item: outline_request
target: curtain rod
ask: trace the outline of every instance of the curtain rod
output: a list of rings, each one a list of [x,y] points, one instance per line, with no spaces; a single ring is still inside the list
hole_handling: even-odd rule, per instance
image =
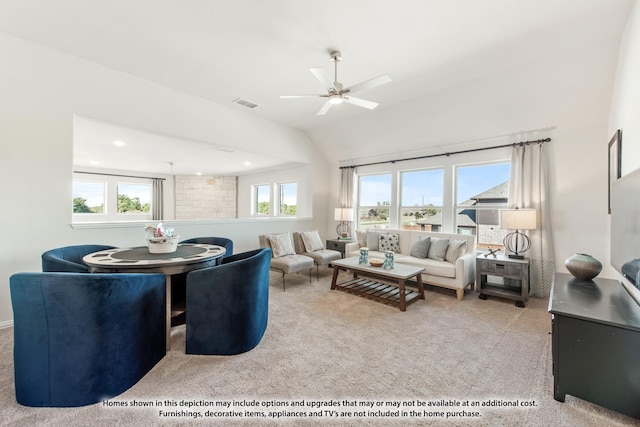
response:
[[[481,151],[515,146],[519,145],[540,144],[550,142],[552,138],[541,139],[528,141],[523,141],[518,143],[506,144],[494,146],[479,148],[450,152],[406,158],[368,163],[358,165],[344,166],[340,166],[339,169],[345,169],[382,164],[391,163],[393,164],[398,162],[423,159],[453,155]]]
[[[107,173],[91,172],[77,171],[73,171],[74,173],[89,174],[105,176],[113,176],[117,177],[134,178],[151,179],[160,180],[166,180],[165,178],[153,177],[140,176],[124,175]]]

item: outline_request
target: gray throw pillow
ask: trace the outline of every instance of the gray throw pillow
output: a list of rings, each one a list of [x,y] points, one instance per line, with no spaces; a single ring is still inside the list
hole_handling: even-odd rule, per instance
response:
[[[467,244],[467,240],[460,240],[450,239],[449,243],[445,257],[445,260],[449,262],[455,263],[462,254],[466,252]]]
[[[437,238],[431,237],[429,252],[427,257],[434,260],[440,261],[444,261],[449,243],[449,238]]]
[[[430,237],[419,237],[414,243],[411,248],[410,252],[410,256],[423,259],[427,258],[429,252],[430,244]]]

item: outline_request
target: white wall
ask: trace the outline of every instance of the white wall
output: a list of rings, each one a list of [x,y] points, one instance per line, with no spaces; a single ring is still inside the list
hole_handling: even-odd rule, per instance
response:
[[[143,231],[122,226],[106,228],[71,228],[72,143],[74,114],[134,128],[154,130],[161,134],[174,135],[187,139],[213,142],[220,141],[243,150],[268,154],[276,152],[290,162],[303,163],[316,162],[312,170],[314,199],[325,200],[328,192],[327,180],[320,171],[327,168],[325,162],[303,132],[255,116],[228,108],[34,44],[0,33],[0,144],[0,154],[3,164],[0,170],[0,197],[3,201],[0,218],[3,230],[0,248],[0,327],[12,320],[9,289],[9,275],[19,271],[40,271],[40,254],[48,249],[72,244],[101,243],[122,246],[135,246],[143,244]],[[313,213],[315,219],[263,222],[205,222],[197,224],[172,224],[184,238],[215,233],[233,238],[238,251],[257,247],[257,236],[260,232],[318,228],[315,222],[325,223],[327,213],[322,211],[322,203]]]
[[[618,64],[609,120],[608,132],[611,136],[618,129],[622,129],[622,173],[626,174],[640,167],[640,80],[637,76],[640,76],[640,2],[636,1],[628,20],[620,47]]]

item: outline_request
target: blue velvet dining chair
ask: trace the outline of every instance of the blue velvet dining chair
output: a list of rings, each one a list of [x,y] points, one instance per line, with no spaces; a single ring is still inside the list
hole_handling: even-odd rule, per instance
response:
[[[82,261],[83,257],[91,253],[114,248],[113,246],[93,244],[88,244],[84,245],[78,245],[62,247],[49,250],[42,254],[42,272],[65,272],[88,273],[89,269]]]
[[[270,248],[264,248],[238,254],[224,259],[221,265],[193,271],[187,274],[186,285],[186,354],[233,355],[251,350],[260,342],[267,327],[268,313],[269,271],[272,252]]]
[[[233,255],[233,240],[223,237],[197,237],[195,238],[187,239],[180,242],[180,244],[205,244],[221,246],[225,248],[226,252],[223,258],[225,258]]]
[[[166,355],[165,325],[165,276],[161,274],[91,274],[50,272],[46,273],[16,273],[10,277],[10,290],[14,319],[14,375],[16,399],[19,404],[34,407],[73,407],[93,404],[120,394],[135,384]]]

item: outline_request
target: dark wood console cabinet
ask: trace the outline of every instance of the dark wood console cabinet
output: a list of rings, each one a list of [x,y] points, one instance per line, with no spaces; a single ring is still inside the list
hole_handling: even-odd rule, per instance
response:
[[[556,273],[550,297],[549,308],[552,319],[552,346],[554,389],[554,399],[563,403],[568,394],[635,418],[640,418],[640,307],[618,280],[596,279],[592,281],[582,281],[568,274]]]

